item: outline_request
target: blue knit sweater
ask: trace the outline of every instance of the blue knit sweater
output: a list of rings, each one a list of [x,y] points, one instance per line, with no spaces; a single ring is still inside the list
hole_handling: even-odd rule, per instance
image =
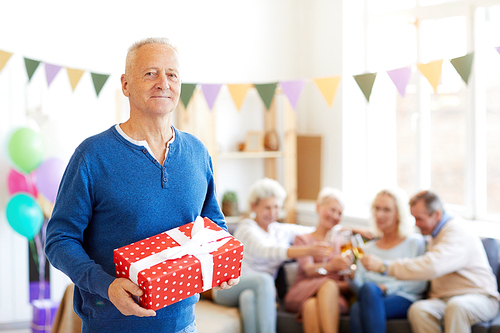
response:
[[[156,317],[141,318],[133,316],[123,316],[108,299],[108,288],[115,278],[115,267],[113,261],[113,250],[117,248],[193,221],[198,216],[207,217],[226,229],[223,216],[217,202],[211,159],[204,145],[192,135],[174,129],[175,137],[163,166],[143,147],[131,143],[113,127],[84,141],[76,150],[69,163],[62,179],[52,216],[47,228],[46,254],[52,265],[68,275],[75,284],[74,306],[77,313],[83,320],[83,332],[125,333],[130,332],[177,332],[194,321],[194,305],[200,297],[194,296],[157,311]]]

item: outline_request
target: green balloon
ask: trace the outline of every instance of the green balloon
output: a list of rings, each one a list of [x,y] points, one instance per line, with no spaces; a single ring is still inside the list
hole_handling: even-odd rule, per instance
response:
[[[30,173],[37,168],[43,159],[43,142],[40,135],[30,128],[24,127],[15,131],[12,135],[9,141],[8,146],[9,155],[16,166],[26,173]]]
[[[12,197],[8,204],[6,209],[7,221],[15,231],[31,240],[39,233],[42,226],[44,217],[42,210],[34,198],[30,195],[23,193],[19,193]]]

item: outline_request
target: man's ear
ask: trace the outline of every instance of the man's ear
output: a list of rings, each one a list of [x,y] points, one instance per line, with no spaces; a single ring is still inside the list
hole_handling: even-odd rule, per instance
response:
[[[128,79],[125,73],[121,75],[121,79],[122,93],[127,97],[131,96],[130,95],[130,92],[128,90]]]
[[[436,210],[432,215],[437,221],[438,222],[440,221],[443,215],[443,212],[438,210]]]

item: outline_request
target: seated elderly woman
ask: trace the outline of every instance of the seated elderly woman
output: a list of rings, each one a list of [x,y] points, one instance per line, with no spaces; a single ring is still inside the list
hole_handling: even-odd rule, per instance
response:
[[[375,272],[367,271],[360,262],[351,285],[357,293],[357,302],[351,307],[350,318],[350,327],[352,333],[365,333],[386,332],[386,319],[393,319],[406,318],[408,308],[415,300],[420,299],[427,286],[427,281],[402,281],[392,277]],[[409,211],[408,200],[404,192],[399,189],[386,190],[379,191],[372,203],[372,211],[373,221],[380,237],[366,243],[365,248],[365,254],[374,254],[383,259],[388,260],[407,257],[412,258],[422,255],[425,251],[425,242],[421,234],[415,233],[415,222]]]
[[[338,273],[349,268],[352,260],[341,255],[339,244],[332,244],[333,250],[331,254],[325,257],[316,255],[304,256],[298,259],[299,265],[296,282],[289,290],[285,296],[285,304],[286,310],[297,314],[297,320],[303,322],[303,328],[306,333],[315,332],[329,333],[338,331],[340,313],[348,313],[348,303],[343,294],[349,292],[349,286],[343,275]],[[328,187],[321,190],[318,196],[316,207],[319,219],[316,229],[311,233],[297,236],[294,241],[294,246],[307,246],[320,243],[327,239],[330,231],[340,222],[344,207],[341,191]]]
[[[324,256],[331,252],[331,248],[321,244],[298,246],[291,246],[292,241],[296,235],[310,233],[312,228],[298,225],[277,222],[279,213],[287,193],[278,182],[268,178],[257,181],[252,187],[249,196],[249,205],[255,217],[242,220],[233,235],[244,244],[244,255],[240,283],[230,289],[213,291],[213,300],[218,304],[229,306],[239,306],[244,333],[276,333],[276,292],[274,282],[278,269],[284,261],[290,258],[296,258],[307,255]]]

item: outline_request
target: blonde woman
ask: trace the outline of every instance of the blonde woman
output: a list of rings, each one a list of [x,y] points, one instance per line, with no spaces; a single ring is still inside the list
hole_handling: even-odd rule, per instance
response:
[[[407,310],[414,301],[420,299],[426,288],[427,282],[422,280],[416,281],[404,281],[376,272],[367,271],[360,262],[354,278],[351,285],[357,293],[357,302],[351,307],[350,316],[350,327],[352,333],[371,333],[386,332],[386,319],[406,318]],[[421,234],[415,233],[415,222],[409,211],[407,195],[400,189],[386,189],[379,192],[375,197],[372,203],[372,217],[379,237],[365,244],[365,254],[373,254],[385,260],[390,260],[400,258],[413,258],[423,254],[425,250],[425,243]]]

